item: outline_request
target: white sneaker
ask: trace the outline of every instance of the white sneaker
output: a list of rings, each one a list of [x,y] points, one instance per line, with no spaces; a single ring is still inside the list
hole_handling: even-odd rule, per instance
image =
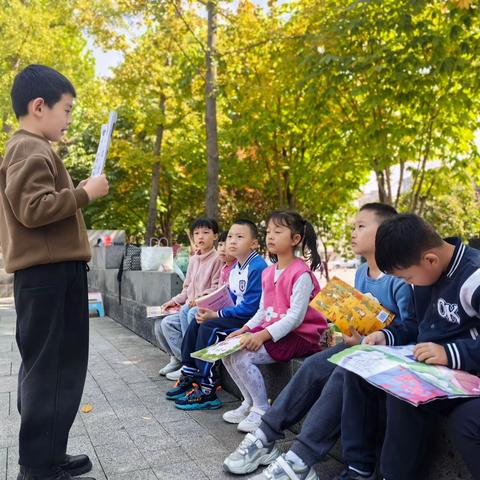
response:
[[[243,475],[253,472],[261,465],[268,465],[274,461],[281,453],[279,449],[272,443],[270,447],[266,447],[259,438],[249,432],[245,437],[236,450],[232,453],[224,460],[223,467],[225,471],[236,474]]]
[[[179,379],[181,375],[182,368],[180,367],[179,369],[166,374],[166,378],[170,380],[175,381]]]
[[[182,365],[182,364],[176,357],[172,356],[171,355],[169,363],[159,370],[159,375],[164,376],[171,372],[173,372],[179,369]]]
[[[237,429],[242,432],[249,433],[253,433],[256,429],[260,427],[261,423],[261,419],[265,412],[265,411],[259,409],[255,407],[252,407],[248,416],[244,419],[238,424]]]
[[[253,477],[252,480],[319,480],[319,477],[314,469],[307,466],[302,468],[287,459],[284,454],[275,459],[275,461],[269,465],[269,467],[259,474]]]
[[[238,424],[244,420],[248,416],[251,406],[247,404],[243,403],[236,409],[228,411],[223,414],[223,420],[227,422],[227,423]]]

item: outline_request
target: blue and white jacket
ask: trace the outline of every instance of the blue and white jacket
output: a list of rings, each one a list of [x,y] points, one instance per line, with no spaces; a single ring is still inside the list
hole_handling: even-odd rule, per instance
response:
[[[234,318],[243,319],[246,321],[253,317],[258,310],[262,292],[262,286],[261,282],[263,270],[267,267],[265,260],[255,251],[252,252],[242,265],[237,262],[230,272],[228,286],[235,304],[235,306],[221,309],[218,313],[219,318]]]
[[[480,252],[463,244],[459,238],[451,238],[445,240],[456,247],[451,262],[446,270],[434,285],[426,287],[414,287],[414,296],[416,316],[416,320],[390,326],[383,330],[388,345],[402,345],[413,343],[433,342],[444,346],[448,359],[448,366],[453,369],[459,369],[472,372],[480,372]]]

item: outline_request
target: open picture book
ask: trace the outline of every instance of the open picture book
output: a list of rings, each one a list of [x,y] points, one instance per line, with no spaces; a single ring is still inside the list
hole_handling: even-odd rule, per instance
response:
[[[244,336],[250,333],[246,333],[225,340],[209,346],[205,348],[195,352],[191,354],[191,357],[199,359],[204,361],[213,363],[226,357],[242,349],[241,341]]]
[[[209,294],[203,296],[196,299],[196,304],[198,307],[212,310],[216,312],[223,308],[234,306],[234,303],[229,290],[228,285],[225,284],[213,292]]]
[[[330,361],[360,376],[373,385],[415,406],[442,398],[480,397],[480,378],[465,371],[451,369],[443,366],[431,365],[416,361],[413,353],[414,345],[396,347],[363,345],[358,345],[342,351],[329,358]]]
[[[363,294],[347,283],[335,277],[311,300],[310,306],[321,313],[343,333],[351,335],[349,327],[351,326],[357,330],[361,335],[366,335],[386,327],[393,321],[395,315],[384,307],[374,299],[368,296]]]

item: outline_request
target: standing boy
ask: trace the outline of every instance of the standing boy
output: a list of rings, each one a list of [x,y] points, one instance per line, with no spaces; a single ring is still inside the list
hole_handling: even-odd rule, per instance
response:
[[[255,224],[248,220],[241,219],[234,222],[229,231],[227,239],[227,252],[238,260],[229,275],[229,288],[236,306],[221,309],[217,312],[201,308],[197,314],[196,321],[191,323],[185,335],[182,345],[182,375],[174,388],[167,392],[167,398],[175,401],[176,407],[184,410],[197,409],[215,409],[221,407],[221,403],[216,394],[213,364],[192,358],[190,354],[213,344],[222,339],[231,332],[240,328],[255,314],[258,309],[261,296],[261,278],[262,272],[267,266],[265,261],[256,251],[258,244],[258,232]]]
[[[415,286],[414,293],[417,322],[409,322],[402,325],[392,325],[367,337],[365,343],[373,345],[404,345],[416,343],[414,354],[417,360],[428,364],[445,366],[478,374],[480,370],[480,347],[478,333],[480,326],[480,252],[466,246],[457,237],[444,240],[429,225],[416,215],[409,214],[399,216],[386,222],[379,228],[376,238],[376,260],[380,269],[401,278]],[[423,459],[429,431],[433,421],[440,415],[448,416],[450,433],[474,479],[480,479],[480,398],[440,400],[416,407],[391,395],[386,395],[387,421],[380,466],[385,480],[413,480],[418,477],[420,464]],[[378,413],[375,407],[379,396],[383,398],[383,393],[353,373],[347,372],[345,378],[344,413],[342,420],[342,442],[347,469],[338,479],[352,479],[373,478],[376,456],[376,433],[370,428]]]
[[[76,189],[61,160],[49,143],[59,141],[71,123],[71,112],[76,94],[71,82],[58,72],[46,66],[30,65],[16,76],[11,93],[14,111],[21,128],[13,134],[6,146],[5,156],[0,168],[0,238],[7,272],[14,272],[14,293],[17,316],[16,339],[22,360],[18,382],[18,408],[21,418],[19,441],[19,480],[67,480],[91,469],[91,462],[86,455],[71,457],[66,454],[68,435],[80,403],[87,369],[89,316],[88,312],[87,263],[91,256],[85,224],[80,210],[91,201],[108,194],[108,183],[104,175],[84,180]]]

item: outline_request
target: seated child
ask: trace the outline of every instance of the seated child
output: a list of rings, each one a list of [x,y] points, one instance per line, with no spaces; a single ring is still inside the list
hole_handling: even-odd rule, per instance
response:
[[[261,373],[256,365],[287,361],[296,357],[304,357],[319,351],[321,337],[328,323],[321,314],[308,305],[320,289],[318,281],[312,272],[320,266],[321,262],[317,249],[317,239],[313,226],[296,212],[288,211],[278,211],[271,214],[267,220],[266,244],[272,259],[275,263],[262,272],[262,294],[259,311],[240,329],[230,334],[229,338],[248,332],[252,333],[242,339],[243,349],[225,358],[223,362],[228,372],[239,388],[244,398],[243,402],[237,409],[226,412],[222,417],[226,422],[238,424],[238,431],[248,432],[255,431],[260,425],[261,417],[269,408],[268,400],[265,384]],[[294,255],[299,248],[304,258],[307,250],[310,263],[310,269],[303,259]]]
[[[329,357],[351,345],[360,343],[361,338],[354,330],[351,336],[344,336],[344,343],[315,354],[306,359],[288,384],[274,401],[269,411],[263,416],[261,426],[252,434],[247,434],[239,446],[224,462],[224,469],[237,474],[246,474],[254,471],[261,465],[272,464],[255,478],[264,480],[269,479],[290,479],[288,472],[292,471],[301,480],[314,480],[318,478],[313,466],[324,458],[336,442],[340,434],[344,374],[345,370],[328,361]],[[351,240],[352,249],[356,255],[362,255],[367,261],[357,270],[355,277],[355,288],[374,297],[383,305],[396,315],[394,322],[402,322],[408,320],[411,315],[410,307],[412,296],[412,289],[400,279],[382,273],[375,263],[375,236],[379,225],[384,221],[397,215],[393,207],[378,203],[370,203],[362,206],[355,219]],[[275,442],[284,438],[284,431],[305,417],[302,428],[288,452],[284,456],[275,446]]]
[[[235,257],[231,256],[227,251],[226,241],[227,241],[228,232],[224,231],[219,234],[217,249],[218,255],[223,264],[222,268],[220,272],[219,284],[218,286],[228,285],[229,277],[231,271],[236,261]]]
[[[179,312],[156,320],[154,328],[156,337],[162,349],[171,355],[169,363],[159,371],[159,375],[167,375],[171,380],[180,377],[181,359],[181,346],[184,335],[190,322],[194,319],[196,311],[195,304],[195,299],[201,296],[212,292],[218,288],[220,273],[223,263],[215,249],[215,242],[218,236],[218,225],[215,220],[207,218],[196,219],[191,225],[190,230],[197,251],[190,259],[182,292],[164,304],[163,309],[181,306]]]
[[[417,343],[414,352],[417,361],[476,373],[480,373],[480,346],[478,335],[480,324],[480,252],[463,244],[459,238],[442,239],[429,225],[416,215],[408,214],[393,218],[380,226],[376,238],[376,260],[379,268],[413,284],[417,322],[407,322],[402,325],[394,324],[365,338],[365,344],[402,345]],[[419,477],[420,463],[423,458],[432,421],[440,414],[449,418],[449,429],[455,446],[461,454],[474,479],[480,479],[480,398],[438,400],[416,407],[391,395],[386,395],[356,375],[345,372],[344,411],[349,413],[342,416],[342,440],[344,455],[348,468],[338,479],[373,479],[376,460],[376,436],[371,427],[375,423],[377,411],[372,408],[377,397],[386,398],[387,421],[380,463],[381,472],[386,480],[413,480]]]
[[[258,310],[261,294],[261,273],[267,266],[265,261],[255,250],[258,246],[258,232],[256,226],[251,221],[242,219],[234,222],[229,231],[227,241],[227,250],[237,261],[230,273],[229,280],[229,289],[236,305],[224,308],[217,312],[205,309],[200,309],[196,316],[196,321],[190,324],[184,338],[182,345],[182,375],[174,388],[167,392],[167,399],[175,400],[175,407],[182,409],[215,409],[221,407],[221,403],[216,394],[215,381],[213,368],[214,364],[193,358],[189,354],[211,345],[224,338],[230,333],[242,327]]]

